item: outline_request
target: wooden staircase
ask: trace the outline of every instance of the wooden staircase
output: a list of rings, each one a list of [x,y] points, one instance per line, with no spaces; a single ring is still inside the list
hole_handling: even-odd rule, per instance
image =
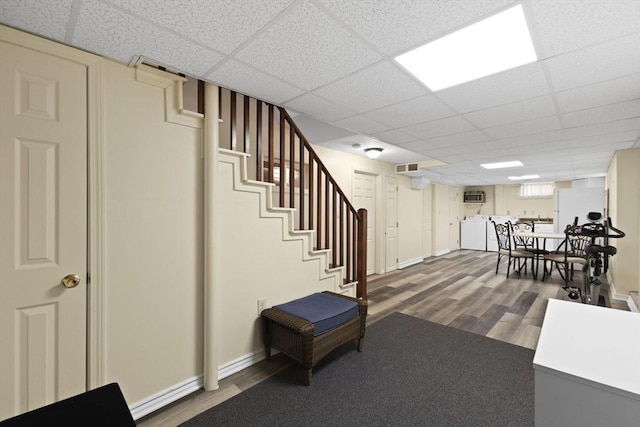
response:
[[[260,193],[260,218],[282,218],[283,241],[299,240],[304,243],[303,260],[318,259],[321,266],[321,275],[340,275],[338,291],[366,299],[366,210],[354,208],[295,123],[285,109],[223,88],[219,88],[219,104],[220,118],[219,136],[221,161],[233,162],[237,171],[234,175],[234,188],[239,191]]]
[[[314,245],[315,239],[315,230],[299,230],[295,228],[295,221],[296,209],[279,207],[274,200],[273,194],[274,184],[248,179],[248,163],[251,159],[248,154],[231,150],[219,149],[219,162],[231,164],[233,168],[233,190],[236,191],[257,194],[259,201],[259,217],[265,219],[275,219],[281,221],[282,237],[282,242],[299,242],[301,249],[301,258],[303,262],[318,262],[319,280],[333,283],[333,291],[352,296],[356,296],[357,281],[351,281],[346,278],[344,266],[331,266],[331,249],[316,249]]]

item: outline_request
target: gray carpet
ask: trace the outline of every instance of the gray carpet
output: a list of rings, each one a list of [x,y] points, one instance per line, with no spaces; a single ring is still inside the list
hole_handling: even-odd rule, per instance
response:
[[[325,358],[314,371],[311,387],[302,386],[303,370],[299,365],[292,366],[261,383],[186,422],[181,426],[352,426],[356,425],[377,426],[534,426],[534,376],[532,362],[535,351],[398,313],[394,313],[367,328],[363,353],[357,353],[355,342],[347,344]]]

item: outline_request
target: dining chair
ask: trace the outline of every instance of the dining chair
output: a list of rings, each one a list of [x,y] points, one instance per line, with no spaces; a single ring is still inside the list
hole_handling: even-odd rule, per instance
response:
[[[508,222],[513,237],[514,245],[514,249],[527,251],[533,253],[534,255],[531,259],[531,269],[534,273],[534,277],[537,277],[537,271],[538,263],[549,251],[544,248],[540,248],[538,244],[539,243],[537,239],[533,237],[524,237],[517,234],[520,232],[535,232],[535,223],[522,222],[513,224],[515,223]],[[526,273],[526,267],[525,269],[525,275]]]
[[[499,248],[498,253],[498,258],[496,268],[496,273],[497,275],[501,259],[504,256],[508,257],[507,278],[509,277],[510,270],[512,263],[515,271],[516,267],[515,263],[518,262],[518,267],[517,271],[519,275],[523,267],[520,260],[524,259],[525,275],[526,273],[526,261],[529,259],[533,259],[534,255],[532,252],[515,248],[511,234],[511,228],[509,223],[502,224],[498,224],[492,221],[495,230]]]
[[[573,278],[575,264],[584,265],[586,262],[586,249],[589,242],[589,238],[585,236],[575,235],[576,227],[581,227],[576,225],[570,225],[565,230],[565,238],[557,250],[544,256],[544,266],[543,281],[552,274],[554,265],[565,283],[565,289]],[[550,262],[550,268],[547,270],[547,262]]]

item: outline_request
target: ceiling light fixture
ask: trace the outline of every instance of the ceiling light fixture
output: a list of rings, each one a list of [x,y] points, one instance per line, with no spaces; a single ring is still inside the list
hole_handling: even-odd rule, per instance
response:
[[[422,46],[395,58],[397,62],[413,74],[433,91],[440,90],[536,61],[536,55],[521,4],[509,9]]]
[[[486,169],[493,169],[506,168],[522,166],[524,165],[521,162],[516,160],[517,161],[510,161],[494,163],[481,164],[480,166],[481,166]]]
[[[373,148],[368,148],[364,150],[366,156],[372,159],[375,159],[379,157],[383,150],[382,148],[375,147]]]
[[[533,174],[534,175],[511,176],[507,178],[510,180],[519,180],[536,179],[541,177],[538,175]]]

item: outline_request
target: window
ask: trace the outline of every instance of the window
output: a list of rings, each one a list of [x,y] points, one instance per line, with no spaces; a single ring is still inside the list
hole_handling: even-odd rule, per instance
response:
[[[523,183],[520,187],[520,198],[546,198],[553,197],[555,187],[554,183]]]

